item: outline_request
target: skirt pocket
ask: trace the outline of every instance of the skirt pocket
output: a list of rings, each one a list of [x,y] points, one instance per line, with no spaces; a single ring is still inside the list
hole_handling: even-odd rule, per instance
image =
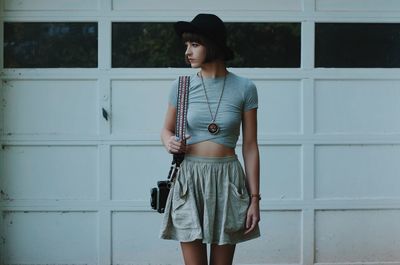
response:
[[[227,203],[226,215],[226,220],[224,228],[224,231],[230,233],[239,231],[244,229],[246,220],[247,210],[249,206],[250,199],[248,194],[245,188],[241,189],[237,187],[233,183],[229,182],[229,195]]]
[[[173,225],[177,228],[185,229],[190,228],[195,228],[195,225],[193,221],[193,215],[192,211],[194,210],[191,205],[191,202],[189,196],[189,192],[188,185],[186,180],[182,184],[177,178],[175,185],[173,193],[172,202],[172,210],[171,214]]]

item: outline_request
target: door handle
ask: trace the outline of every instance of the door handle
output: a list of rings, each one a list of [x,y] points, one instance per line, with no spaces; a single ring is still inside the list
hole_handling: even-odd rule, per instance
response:
[[[109,115],[107,111],[103,108],[102,109],[102,114],[104,118],[104,119],[108,121],[108,117]]]

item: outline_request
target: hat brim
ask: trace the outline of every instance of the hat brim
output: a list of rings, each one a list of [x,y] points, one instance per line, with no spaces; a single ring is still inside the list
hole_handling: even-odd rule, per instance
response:
[[[174,24],[174,28],[178,36],[181,38],[183,33],[195,33],[203,35],[209,38],[208,34],[197,27],[190,22],[184,21],[179,21]],[[230,60],[234,58],[234,54],[232,50],[227,46],[223,43],[216,43],[222,48],[223,48],[225,55],[225,60]]]

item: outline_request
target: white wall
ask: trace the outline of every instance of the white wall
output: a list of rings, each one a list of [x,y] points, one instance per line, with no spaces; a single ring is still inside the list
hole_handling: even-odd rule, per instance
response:
[[[166,21],[189,20],[198,12],[214,12],[227,21],[302,22],[302,54],[301,69],[229,69],[235,73],[252,78],[257,85],[260,98],[259,117],[259,140],[261,156],[261,227],[262,237],[237,246],[236,264],[387,264],[400,264],[400,170],[399,166],[400,144],[400,69],[314,69],[314,23],[322,21],[337,22],[400,22],[400,2],[393,0],[308,0],[194,1],[60,0],[3,0],[1,7],[2,21],[98,21],[99,37],[99,68],[93,69],[2,69],[0,174],[1,198],[1,264],[182,264],[178,242],[157,239],[161,216],[149,209],[149,189],[159,179],[165,177],[171,160],[160,144],[159,137],[170,83],[177,75],[191,73],[189,69],[111,69],[111,22],[116,21]],[[101,114],[101,107],[109,111],[112,119],[105,121]]]

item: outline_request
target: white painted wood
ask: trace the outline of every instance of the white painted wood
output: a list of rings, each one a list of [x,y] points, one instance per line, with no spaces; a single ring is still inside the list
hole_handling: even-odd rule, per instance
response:
[[[95,80],[9,80],[3,85],[4,125],[3,129],[5,134],[52,134],[61,135],[66,134],[85,135],[94,135],[98,133],[97,118],[97,92]]]
[[[180,257],[181,251],[176,244],[176,242],[164,240],[160,240],[158,237],[160,223],[162,215],[157,213],[141,212],[112,212],[112,254],[112,264],[181,264],[182,262]],[[144,229],[144,226],[153,228],[151,229]]]
[[[260,147],[260,156],[261,172],[263,172],[263,177],[261,180],[262,184],[260,190],[263,195],[263,198],[271,200],[301,199],[302,195],[301,186],[302,177],[301,176],[301,146],[297,145],[273,145]]]
[[[99,171],[98,192],[99,193],[98,200],[96,204],[96,209],[98,212],[98,246],[97,257],[98,255],[98,264],[111,264],[111,259],[112,255],[111,250],[112,246],[111,237],[112,239],[111,222],[111,214],[110,207],[106,206],[110,200],[111,196],[110,185],[111,159],[110,144],[99,144],[99,164],[100,173]]]
[[[108,209],[103,209],[98,211],[98,220],[99,222],[97,234],[98,234],[98,243],[97,241],[98,247],[97,251],[98,263],[96,264],[112,264],[112,232],[111,228],[112,224],[112,220],[111,218],[112,212]]]
[[[0,170],[2,176],[8,176],[1,179],[1,186],[7,197],[11,199],[24,200],[47,199],[56,200],[97,200],[97,192],[98,170],[99,166],[97,156],[98,151],[96,146],[55,146],[7,145],[4,149],[4,154],[1,162],[2,166]]]
[[[267,100],[259,106],[259,123],[258,132],[263,135],[268,134],[277,134],[281,135],[288,134],[301,134],[301,84],[300,80],[289,80],[285,81],[281,80],[264,80],[263,81],[259,80],[255,80],[255,85],[257,86],[259,98]]]
[[[400,11],[399,1],[395,0],[316,0],[316,11],[335,11],[348,12],[361,11],[376,12],[389,11],[391,12],[396,11]]]
[[[365,198],[369,199],[376,198],[400,198],[400,177],[399,179],[400,165],[397,160],[400,156],[400,145],[318,145],[315,149],[315,162],[316,166],[315,177],[315,184],[316,198],[330,199],[333,198]]]
[[[52,212],[38,211],[30,212],[12,211],[3,213],[4,227],[4,264],[42,264],[46,263],[61,264],[76,264],[77,262],[92,265],[97,263],[97,224],[98,220],[96,212]]]
[[[301,0],[252,0],[246,1],[234,0],[229,2],[229,3],[221,1],[214,1],[210,0],[198,1],[173,0],[168,2],[161,0],[155,0],[151,1],[141,0],[132,1],[126,0],[112,0],[113,10],[173,10],[181,9],[188,10],[196,10],[196,12],[207,11],[212,10],[216,11],[234,10],[248,11],[257,10],[282,11],[297,11],[301,10]]]
[[[315,22],[311,21],[306,21],[301,24],[301,59],[301,68],[304,69],[313,69],[315,65],[315,56],[314,52],[315,48],[315,42],[311,42],[308,40],[314,40],[315,38]]]
[[[217,1],[151,1],[101,0],[95,1],[5,0],[0,7],[1,24],[5,21],[98,21],[99,42],[98,69],[2,69],[0,75],[2,81],[1,92],[0,137],[0,174],[1,185],[0,252],[0,264],[183,264],[178,242],[157,239],[161,215],[149,210],[148,192],[156,181],[166,176],[171,158],[160,144],[159,135],[170,84],[178,75],[194,73],[191,69],[153,68],[111,69],[111,26],[114,21],[154,21],[171,22],[190,19],[201,11],[217,13],[227,22],[300,22],[302,31],[301,43],[302,51],[301,69],[231,68],[231,72],[251,78],[257,85],[260,99],[258,132],[261,158],[261,238],[238,245],[234,264],[339,264],[400,265],[398,231],[400,197],[397,160],[400,144],[399,103],[399,69],[334,69],[314,68],[314,24],[320,22],[400,22],[400,1],[319,0]],[[111,116],[108,122],[102,117],[101,108],[105,108]],[[240,142],[236,153],[241,154]],[[151,103],[158,107],[150,110]]]
[[[98,95],[98,104],[96,109],[97,111],[98,116],[99,132],[100,137],[103,138],[109,136],[111,131],[111,124],[112,120],[111,113],[111,102],[110,83],[111,83],[109,78],[102,76],[100,78],[99,76],[98,89],[99,91],[97,97]],[[107,112],[109,117],[106,119],[103,115],[102,111],[103,109]]]
[[[134,200],[147,201],[149,197],[151,187],[155,185],[158,180],[166,179],[171,163],[172,157],[166,154],[166,152],[164,148],[160,146],[155,147],[143,146],[122,146],[114,145],[111,149],[111,162],[112,166],[111,177],[111,196],[112,200]]]
[[[316,80],[315,85],[315,132],[332,134],[341,133],[349,134],[354,133],[361,133],[366,134],[370,133],[391,134],[400,132],[400,121],[398,118],[400,111],[400,92],[399,88],[400,84],[400,80],[345,80]]]
[[[145,134],[150,133],[155,134],[159,134],[162,126],[165,112],[167,108],[167,100],[169,95],[171,84],[173,80],[162,80],[158,81],[146,80],[137,80],[133,81],[127,80],[112,80],[111,87],[111,114],[113,118],[111,120],[112,134],[129,134],[134,133]]]
[[[314,12],[315,10],[315,1],[317,0],[302,0],[302,11],[305,12]]]
[[[335,211],[316,211],[316,263],[354,263],[362,261],[369,261],[375,263],[385,264],[387,262],[394,262],[398,263],[400,259],[400,254],[398,250],[400,247],[400,210],[357,210]]]
[[[303,209],[302,212],[302,246],[301,244],[302,250],[301,248],[302,254],[302,260],[301,264],[314,264],[315,256],[315,234],[314,230],[315,224],[315,213],[314,209]]]
[[[3,74],[2,79],[5,80],[26,79],[33,80],[44,79],[48,80],[73,79],[83,80],[100,79],[100,77],[107,77],[111,79],[120,80],[173,80],[179,75],[185,75],[197,72],[194,70],[183,68],[125,68],[103,69],[78,69],[65,68],[49,69],[45,68],[43,69],[1,69]],[[342,79],[383,80],[387,79],[396,80],[400,75],[400,69],[396,68],[388,68],[384,69],[380,68],[318,68],[311,69],[292,68],[228,68],[228,70],[240,75],[244,75],[254,80],[293,80],[311,78],[318,79],[329,79],[338,80]]]
[[[4,7],[4,11],[42,11],[55,10],[53,11],[62,10],[66,10],[70,11],[77,10],[81,11],[84,10],[94,10],[98,9],[98,0],[4,0],[3,5]]]
[[[237,246],[237,252],[235,255],[236,264],[301,264],[301,211],[266,211],[262,213],[261,217],[260,230],[265,231],[263,234],[263,238],[247,242]]]

